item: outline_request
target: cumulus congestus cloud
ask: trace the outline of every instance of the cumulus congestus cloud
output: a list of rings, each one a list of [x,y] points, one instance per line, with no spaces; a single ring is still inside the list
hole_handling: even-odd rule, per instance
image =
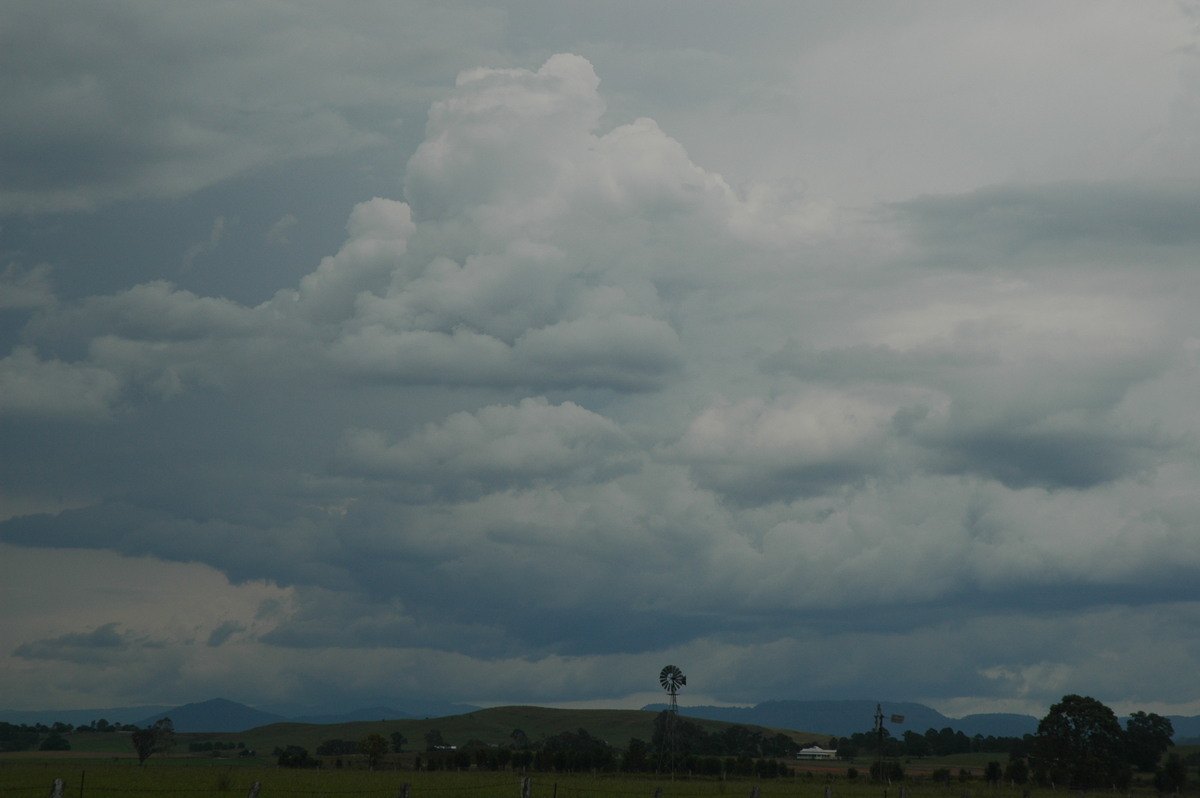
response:
[[[17,545],[114,551],[213,566],[239,586],[272,584],[261,619],[222,615],[189,632],[193,650],[284,664],[305,648],[299,684],[337,684],[353,664],[362,680],[397,678],[463,699],[465,683],[483,695],[566,698],[597,673],[616,691],[636,692],[647,663],[692,656],[733,700],[754,672],[756,698],[782,694],[798,667],[828,696],[865,685],[882,649],[897,658],[889,693],[920,696],[953,676],[969,695],[1028,696],[1078,679],[1105,682],[1089,659],[1106,653],[1088,634],[1105,623],[1144,643],[1162,612],[1194,625],[1195,605],[1181,597],[1200,567],[1194,540],[1197,423],[1189,398],[1200,385],[1194,283],[1180,267],[1200,246],[1185,224],[1125,210],[1149,206],[1185,214],[1177,192],[1109,183],[1081,189],[1060,184],[925,198],[869,210],[844,208],[786,185],[729,185],[651,118],[612,121],[592,62],[562,53],[534,68],[470,68],[434,102],[401,186],[352,207],[341,244],[257,305],[186,289],[164,279],[69,301],[54,296],[52,270],[4,272],[27,319],[0,365],[0,414],[38,467],[5,471],[15,489],[37,493],[40,471],[56,463],[61,507],[0,521],[0,540]],[[28,641],[16,656],[83,662],[90,647],[128,653],[137,641],[106,622]],[[1049,618],[1047,604],[1079,611]]]

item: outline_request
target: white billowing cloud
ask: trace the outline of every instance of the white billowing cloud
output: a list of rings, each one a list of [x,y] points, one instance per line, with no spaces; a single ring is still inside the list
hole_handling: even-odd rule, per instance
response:
[[[897,481],[872,479],[862,489],[840,496],[815,497],[792,505],[761,538],[762,561],[752,565],[757,592],[764,602],[795,603],[796,607],[852,605],[859,602],[922,603],[977,590],[996,597],[1007,596],[1019,604],[1038,604],[1038,593],[1068,585],[1129,589],[1153,580],[1170,594],[1200,562],[1186,540],[1190,533],[1182,518],[1197,509],[1162,486],[1125,482],[1085,492],[1023,488],[1014,490],[988,480],[959,477],[914,476]]]
[[[435,485],[465,481],[505,486],[539,480],[576,480],[593,478],[613,468],[629,468],[631,441],[616,423],[570,402],[554,406],[543,398],[526,398],[515,406],[488,406],[475,413],[457,412],[439,424],[430,424],[391,445],[383,434],[374,430],[348,430],[342,443],[342,458],[348,469]]]
[[[88,340],[107,335],[117,336],[129,340],[163,344],[212,338],[246,337],[258,331],[261,325],[252,310],[222,298],[198,296],[164,281],[156,281],[135,286],[115,295],[89,297],[74,307],[66,308],[36,320],[29,325],[29,332],[39,338]]]
[[[30,347],[19,347],[0,361],[0,415],[18,418],[30,417],[93,420],[107,419],[121,394],[121,381],[118,375],[101,367],[89,365],[78,366],[54,359],[42,360]]]
[[[648,218],[665,213],[658,226],[668,232],[691,228],[700,209],[689,192],[698,185],[701,199],[714,189],[725,203],[728,188],[689,162],[679,146],[650,123],[639,123],[639,143],[630,150],[628,128],[597,137],[594,131],[603,110],[592,66],[578,56],[558,55],[536,70],[478,70],[463,74],[452,97],[433,106],[426,139],[408,164],[405,192],[418,221],[406,255],[395,265],[387,290],[359,294],[355,311],[331,354],[353,371],[392,381],[472,385],[501,383],[564,387],[583,385],[639,390],[656,387],[680,365],[680,344],[655,287],[655,272],[678,272],[684,251],[665,264],[630,264],[581,232],[597,225],[616,231],[626,221],[640,230],[617,250],[634,249]]]
[[[689,463],[703,484],[736,493],[793,496],[822,491],[831,483],[853,478],[880,466],[894,408],[865,396],[825,390],[815,390],[769,402],[757,398],[734,403],[706,408],[693,419],[677,445],[677,456]]]
[[[348,238],[336,255],[324,258],[316,270],[302,278],[298,290],[287,289],[281,292],[263,308],[286,316],[294,312],[315,323],[331,323],[343,320],[350,316],[360,295],[384,287],[396,270],[402,268],[402,259],[415,228],[407,204],[392,200],[375,198],[354,207],[346,226]]]
[[[162,395],[174,395],[190,384],[227,385],[248,375],[302,373],[331,362],[346,374],[390,383],[471,386],[502,385],[568,389],[583,387],[636,391],[660,389],[680,370],[683,354],[673,308],[700,275],[721,272],[726,257],[761,234],[763,245],[776,246],[793,226],[804,237],[812,231],[790,205],[765,201],[763,192],[743,201],[721,178],[694,165],[681,146],[647,119],[596,135],[603,108],[593,67],[579,56],[558,55],[536,70],[478,70],[464,74],[451,98],[434,105],[425,142],[409,162],[405,190],[417,213],[406,203],[380,197],[356,206],[347,223],[347,241],[296,286],[251,309],[222,298],[198,296],[159,280],[55,310],[29,324],[29,338],[74,352],[79,368],[107,368]]]
[[[509,204],[518,209],[544,203],[563,169],[570,169],[572,160],[593,143],[593,132],[605,107],[597,91],[599,81],[589,62],[575,55],[554,55],[538,71],[478,69],[460,73],[453,97],[434,103],[430,110],[427,136],[410,161],[406,181],[406,196],[423,219],[453,217],[475,205],[486,206]]]

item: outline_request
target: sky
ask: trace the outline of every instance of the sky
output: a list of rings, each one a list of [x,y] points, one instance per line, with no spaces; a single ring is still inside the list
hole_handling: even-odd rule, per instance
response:
[[[1013,711],[1040,716],[1065,693],[1092,695],[1120,712],[1200,713],[1200,173],[1200,3],[1162,0],[990,2],[430,0],[175,2],[16,0],[0,33],[0,497],[0,709],[59,709],[185,703],[221,697],[262,707],[333,711],[417,701],[629,708],[664,700],[656,674],[669,663],[688,674],[680,705],[828,699],[917,700],[950,715]]]

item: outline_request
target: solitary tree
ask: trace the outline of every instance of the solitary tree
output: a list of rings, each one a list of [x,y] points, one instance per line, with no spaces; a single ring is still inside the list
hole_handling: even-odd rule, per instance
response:
[[[1095,698],[1072,695],[1064,696],[1039,723],[1032,758],[1035,771],[1040,781],[1064,785],[1077,789],[1123,787],[1128,785],[1131,775],[1124,747],[1124,733],[1113,711]]]
[[[1128,757],[1131,764],[1140,772],[1154,772],[1167,749],[1173,745],[1172,737],[1174,733],[1173,725],[1170,720],[1154,713],[1139,712],[1132,713],[1126,722],[1126,737]]]
[[[131,735],[131,743],[141,764],[155,752],[165,754],[169,753],[174,743],[174,730],[173,723],[169,716],[158,720],[151,726],[144,729],[135,729]]]
[[[373,771],[378,763],[386,754],[388,750],[388,741],[380,733],[371,733],[358,742],[358,750],[367,757],[369,768]]]
[[[397,731],[391,733],[390,737],[391,741],[391,749],[393,753],[403,753],[403,747],[408,741],[403,733]]]
[[[144,761],[154,752],[155,736],[153,728],[137,729],[131,735],[131,743],[135,750],[140,764],[144,764]]]

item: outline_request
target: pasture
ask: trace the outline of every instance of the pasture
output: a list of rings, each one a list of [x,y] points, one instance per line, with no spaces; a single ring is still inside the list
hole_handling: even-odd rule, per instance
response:
[[[521,774],[511,772],[431,772],[382,768],[375,772],[355,767],[291,770],[254,762],[193,757],[157,758],[140,767],[135,760],[85,757],[0,757],[0,795],[4,798],[45,798],[56,778],[65,780],[64,798],[166,798],[171,795],[192,798],[242,798],[250,795],[254,783],[261,785],[257,798],[347,798],[351,796],[401,797],[407,784],[408,798],[521,798]],[[824,773],[799,771],[791,777],[764,779],[730,779],[660,775],[530,773],[530,798],[1052,798],[1061,794],[1048,789],[988,785],[976,779],[937,784],[919,776],[891,784],[846,779],[844,766]],[[1153,796],[1152,789],[1134,786],[1133,794]]]

